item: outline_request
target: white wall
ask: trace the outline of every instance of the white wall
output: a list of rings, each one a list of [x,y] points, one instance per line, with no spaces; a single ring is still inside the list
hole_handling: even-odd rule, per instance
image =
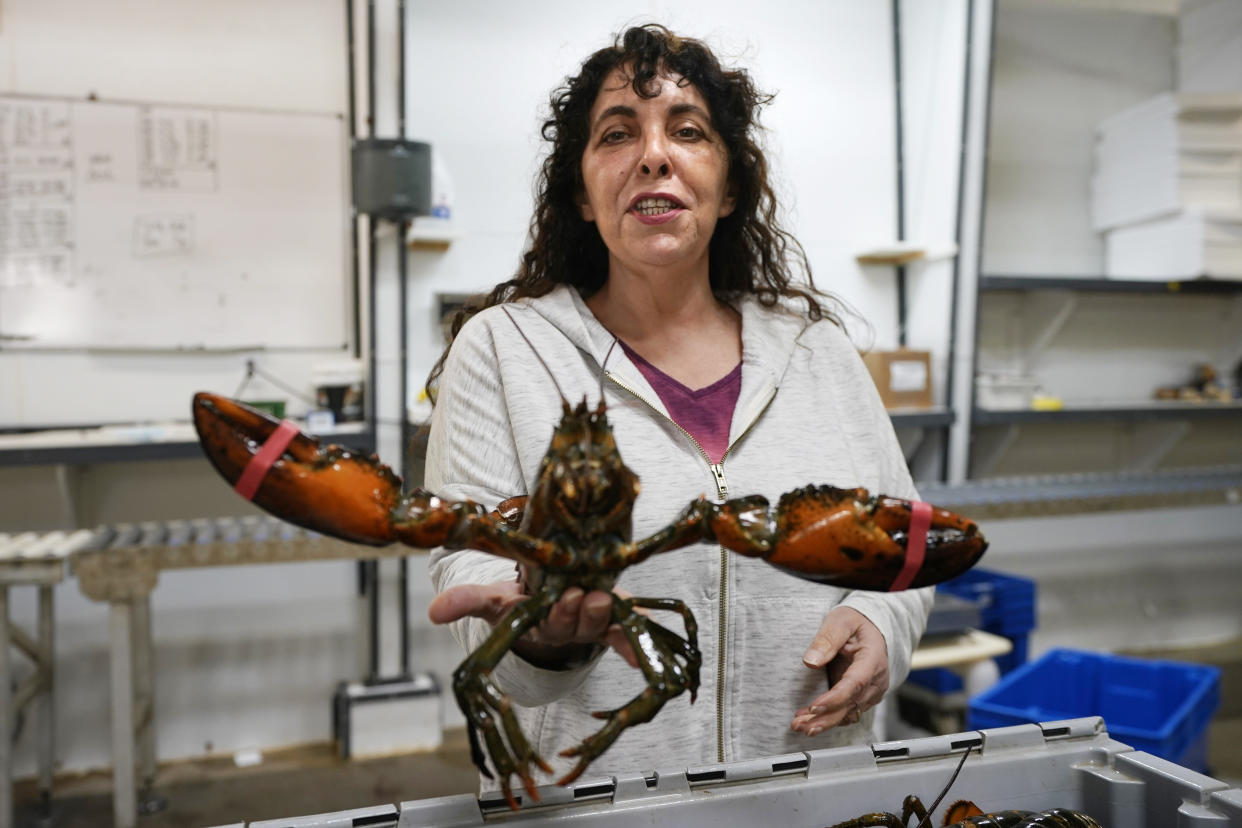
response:
[[[84,97],[97,94],[99,99],[340,114],[346,111],[345,15],[340,3],[330,1],[266,0],[261,3],[134,0],[94,3],[81,0],[11,0],[4,4],[0,38],[0,92],[26,95]],[[0,428],[187,419],[189,397],[198,389],[232,392],[243,379],[245,359],[255,357],[260,367],[309,393],[311,364],[342,356],[339,349],[307,352],[209,352],[197,355],[153,352],[28,352],[0,350]],[[300,401],[290,400],[294,411],[306,409]]]
[[[1038,518],[990,521],[986,527],[991,546],[982,565],[1036,580],[1037,587],[1037,627],[1030,636],[1031,658],[1054,646],[1106,651],[1154,649],[1222,642],[1242,636],[1242,615],[1237,598],[1242,592],[1242,568],[1237,565],[1242,526],[1242,508],[1233,505],[1062,516],[1053,521]]]
[[[1103,244],[1090,223],[1088,193],[1094,128],[1103,118],[1174,87],[1175,19],[1170,16],[1009,0],[997,3],[982,271],[987,274],[1098,276],[1104,273]]]
[[[806,248],[818,285],[843,297],[873,326],[878,347],[895,346],[895,297],[891,271],[867,272],[852,260],[862,248],[895,238],[894,113],[889,7],[885,3],[789,2],[770,4],[758,15],[752,3],[634,3],[624,9],[559,0],[545,0],[536,7],[468,1],[451,4],[414,3],[410,8],[408,107],[411,137],[428,140],[439,150],[455,189],[454,226],[461,236],[446,253],[416,252],[410,313],[412,320],[411,384],[416,394],[440,349],[434,324],[434,293],[484,290],[513,275],[527,233],[533,180],[543,148],[537,133],[551,92],[592,51],[610,44],[614,32],[653,20],[709,41],[727,59],[747,66],[760,88],[777,94],[764,116],[768,151],[791,228]]]
[[[965,65],[966,2],[935,3],[909,2],[902,3],[902,66],[905,187],[905,235],[908,240],[925,243],[932,251],[950,249],[955,243],[963,109],[963,76]],[[948,331],[954,263],[952,256],[913,263],[907,267],[907,330],[909,347],[932,351],[935,403],[948,404],[944,383],[947,370]],[[883,348],[896,346],[896,338],[879,343]]]

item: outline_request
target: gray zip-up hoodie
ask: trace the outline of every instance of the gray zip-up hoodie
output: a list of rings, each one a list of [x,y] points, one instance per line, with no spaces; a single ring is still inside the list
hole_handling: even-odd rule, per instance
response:
[[[596,403],[602,386],[618,448],[625,463],[639,475],[642,489],[634,508],[634,538],[644,538],[673,521],[690,501],[705,493],[712,500],[763,493],[774,503],[782,493],[810,484],[858,486],[900,497],[917,496],[888,416],[856,351],[840,328],[749,299],[741,301],[743,353],[742,387],[731,424],[729,450],[715,467],[688,434],[672,422],[655,392],[618,347],[600,368],[614,340],[573,289],[562,286],[544,297],[508,304],[512,322],[499,307],[479,313],[463,327],[448,356],[432,421],[426,468],[426,486],[447,499],[469,498],[491,509],[503,498],[530,491],[562,410],[557,389],[513,323],[530,339],[570,402]],[[844,604],[863,612],[886,637],[892,689],[906,679],[911,651],[924,631],[933,596],[930,588],[891,594],[844,590],[796,579],[760,561],[726,553],[716,545],[700,544],[650,559],[622,573],[618,586],[638,596],[681,598],[697,617],[704,669],[696,704],[685,694],[669,702],[652,722],[630,728],[586,773],[588,778],[683,768],[874,740],[872,711],[857,724],[808,737],[789,728],[794,713],[827,689],[826,673],[804,667],[801,657],[830,608]],[[590,712],[616,708],[644,689],[643,676],[610,650],[583,666],[563,671],[540,669],[510,652],[492,675],[515,702],[527,737],[560,777],[575,761],[557,756],[602,725]],[[436,588],[515,579],[514,563],[479,551],[433,551],[430,572]],[[451,625],[462,646],[473,651],[491,631],[488,623],[470,617]],[[658,621],[681,633],[680,618],[657,612]]]

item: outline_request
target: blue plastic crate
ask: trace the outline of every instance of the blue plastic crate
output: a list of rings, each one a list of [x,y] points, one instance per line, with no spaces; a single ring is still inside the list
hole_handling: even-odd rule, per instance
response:
[[[989,570],[974,568],[951,580],[938,585],[938,589],[975,602],[980,607],[981,625],[984,630],[1009,637],[1029,633],[1036,625],[1036,589],[1034,580]]]
[[[996,659],[1001,675],[1005,675],[1026,662],[1028,633],[1036,627],[1036,589],[1034,580],[984,569],[975,568],[951,580],[938,585],[937,589],[975,603],[980,608],[981,628],[986,631],[1009,638],[1013,644],[1011,652]],[[940,668],[911,671],[908,681],[942,694],[961,691],[963,687],[961,678],[952,671]]]
[[[1202,773],[1207,773],[1207,727],[1219,703],[1219,668],[1180,662],[1141,659],[1057,648],[1005,676],[997,684],[968,702],[967,727],[977,729],[1097,715],[1103,718],[1111,735],[1121,742]]]

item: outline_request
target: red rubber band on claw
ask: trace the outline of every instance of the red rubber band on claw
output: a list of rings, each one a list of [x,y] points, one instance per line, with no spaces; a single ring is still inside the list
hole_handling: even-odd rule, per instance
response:
[[[258,452],[252,456],[241,476],[234,487],[235,491],[247,500],[252,500],[262,482],[272,466],[299,431],[298,426],[289,420],[283,420],[263,444]]]
[[[905,559],[901,570],[890,586],[889,591],[900,591],[908,588],[923,565],[925,557],[927,533],[931,526],[932,506],[928,502],[914,501],[911,505],[911,515]]]

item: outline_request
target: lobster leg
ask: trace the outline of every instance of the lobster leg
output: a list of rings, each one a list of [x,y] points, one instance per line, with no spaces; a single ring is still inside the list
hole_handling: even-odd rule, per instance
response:
[[[620,598],[614,595],[612,621],[620,625],[637,658],[647,684],[647,688],[617,710],[593,712],[594,717],[608,720],[605,725],[578,745],[561,752],[562,757],[580,757],[574,768],[557,782],[561,785],[568,785],[578,778],[593,761],[610,747],[626,728],[650,721],[668,701],[689,689],[692,703],[698,688],[701,654],[697,646],[697,623],[692,614],[681,600],[672,599]],[[674,611],[681,614],[686,627],[686,640],[633,609],[636,607]]]
[[[829,828],[908,828],[911,817],[917,817],[919,821],[915,827],[925,824],[928,817],[927,812],[920,799],[915,795],[909,795],[904,799],[901,816],[887,812],[877,812],[856,817],[834,825]]]
[[[764,496],[740,498],[717,504],[702,498],[692,503],[674,523],[654,535],[633,544],[629,564],[697,542],[714,541],[743,556],[758,557],[798,577],[847,588],[886,591],[893,588],[907,563],[908,543],[917,508],[912,501],[881,495],[871,497],[865,489],[841,489],[829,486],[811,486],[783,495],[774,511]],[[974,522],[946,510],[929,507],[923,561],[900,588],[929,586],[956,576],[973,566],[988,546]]]
[[[482,774],[492,778],[476,738],[481,734],[498,776],[503,794],[511,809],[519,808],[510,786],[510,776],[517,775],[533,801],[539,799],[530,770],[532,762],[549,774],[552,770],[531,747],[521,730],[512,709],[512,702],[494,685],[490,673],[518,639],[544,619],[568,586],[568,580],[562,575],[549,575],[529,599],[516,607],[495,626],[487,639],[462,662],[453,674],[454,694],[469,724],[472,759]]]
[[[700,681],[700,671],[702,659],[697,642],[697,622],[693,614],[682,600],[667,598],[648,598],[632,597],[627,599],[631,606],[675,612],[680,613],[687,636],[683,639],[661,625],[649,621],[647,625],[667,648],[674,649],[685,663],[685,670],[689,679],[690,703],[695,702]]]
[[[829,826],[829,828],[906,828],[906,821],[899,818],[896,814],[884,812],[875,812],[877,813],[866,814]]]

